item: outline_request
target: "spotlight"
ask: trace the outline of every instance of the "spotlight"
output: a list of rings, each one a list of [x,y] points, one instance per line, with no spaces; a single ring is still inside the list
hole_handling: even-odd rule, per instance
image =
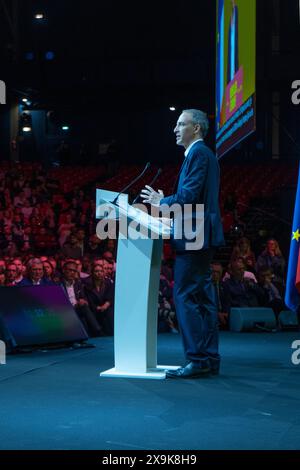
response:
[[[34,59],[34,53],[32,52],[26,52],[25,55],[25,59],[29,61],[35,60]]]
[[[40,20],[44,19],[44,14],[42,13],[38,13],[34,15],[34,18],[38,20]]]
[[[172,111],[176,111],[176,108],[173,106],[172,106],[168,108],[170,109],[168,110]]]
[[[22,128],[23,132],[31,132],[32,128],[28,126],[25,126]]]
[[[26,98],[22,98],[22,102],[27,104],[28,103],[28,99]]]
[[[67,131],[69,130],[69,126],[67,125],[63,125],[62,128],[62,130]]]
[[[55,55],[53,51],[48,51],[47,53],[46,51],[45,58],[45,59],[50,61],[54,59]]]

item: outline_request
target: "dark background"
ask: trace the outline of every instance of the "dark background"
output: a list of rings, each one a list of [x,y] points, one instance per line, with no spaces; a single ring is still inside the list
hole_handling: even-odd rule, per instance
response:
[[[87,159],[98,159],[98,144],[115,139],[117,156],[122,161],[178,161],[181,151],[175,144],[173,129],[179,113],[184,108],[195,107],[207,111],[210,117],[211,129],[208,140],[209,145],[214,146],[215,66],[215,0],[200,0],[153,2],[92,1],[78,2],[67,0],[36,1],[30,0],[6,0],[7,9],[13,18],[15,9],[16,28],[13,34],[1,3],[0,28],[0,78],[6,81],[8,92],[8,104],[0,107],[0,159],[6,159],[9,151],[9,124],[8,111],[11,100],[26,94],[32,99],[33,133],[22,144],[21,160],[39,159],[50,164],[56,157],[55,151],[62,139],[68,141],[75,161],[82,143],[87,146]],[[299,159],[299,151],[287,134],[286,129],[299,144],[299,109],[291,103],[291,82],[300,77],[299,47],[300,35],[298,0],[260,0],[257,4],[257,132],[224,157],[230,162],[263,161],[272,159]],[[276,156],[272,150],[272,133],[274,105],[274,93],[278,93],[280,112],[280,152]],[[45,14],[45,20],[38,22],[33,15],[40,11]],[[64,122],[70,126],[68,134],[59,130]],[[54,53],[54,60],[46,60],[45,54],[50,51]],[[169,111],[170,106],[176,106],[176,112]]]

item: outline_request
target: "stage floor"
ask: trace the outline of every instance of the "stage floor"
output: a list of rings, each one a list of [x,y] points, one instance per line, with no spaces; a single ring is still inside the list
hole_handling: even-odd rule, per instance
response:
[[[291,363],[291,343],[300,337],[299,331],[284,333],[242,333],[221,332],[222,369],[220,376],[189,380],[155,380],[100,378],[98,373],[113,366],[113,338],[101,338],[90,341],[96,345],[96,349],[42,351],[21,355],[7,357],[7,365],[0,365],[0,449],[109,449],[113,450],[166,449],[300,449],[300,365],[296,366]],[[159,364],[179,364],[184,363],[179,335],[165,334],[159,335],[158,344]]]

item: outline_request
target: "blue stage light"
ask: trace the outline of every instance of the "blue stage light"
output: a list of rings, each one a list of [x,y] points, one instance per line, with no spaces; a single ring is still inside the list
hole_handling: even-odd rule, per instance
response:
[[[49,61],[54,59],[55,55],[54,52],[50,51],[46,52],[45,56],[46,60],[50,60]]]

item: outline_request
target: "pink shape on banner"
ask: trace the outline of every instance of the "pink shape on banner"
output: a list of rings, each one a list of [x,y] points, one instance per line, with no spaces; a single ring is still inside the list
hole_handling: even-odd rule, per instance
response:
[[[244,76],[243,67],[241,66],[238,71],[235,75],[233,80],[229,82],[226,88],[226,121],[231,118],[231,117],[238,109],[243,103],[243,82]]]

